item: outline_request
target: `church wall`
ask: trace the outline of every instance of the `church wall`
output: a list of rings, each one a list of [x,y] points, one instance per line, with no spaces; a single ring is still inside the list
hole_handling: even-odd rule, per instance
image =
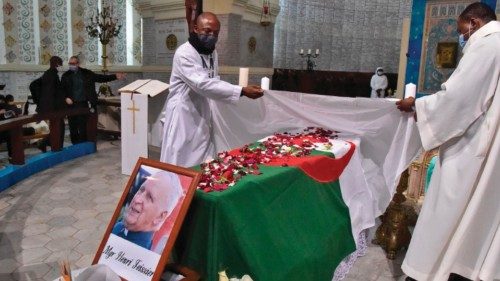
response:
[[[49,68],[46,66],[37,66],[35,71],[11,71],[13,70],[5,71],[0,71],[0,84],[6,84],[5,88],[0,94],[5,95],[10,94],[14,96],[15,101],[26,101],[29,94],[29,84],[37,78],[42,76],[44,71]],[[109,83],[114,93],[117,93],[117,90],[129,83],[138,79],[144,79],[143,77],[147,75],[142,72],[127,71],[127,76],[126,80],[120,81],[116,81]],[[100,67],[88,66],[88,68],[100,74]],[[168,81],[163,75],[163,79],[159,79],[157,80]],[[97,90],[100,84],[96,84]],[[126,69],[118,69],[122,71]]]
[[[442,42],[458,42],[458,35],[456,32],[456,18],[466,5],[476,1],[468,0],[424,0],[413,2],[409,45],[408,52],[409,56],[406,71],[406,83],[413,83],[417,84],[417,89],[420,94],[428,94],[433,93],[440,89],[440,85],[450,76],[454,68],[446,69],[436,67],[436,61],[437,43]],[[498,7],[498,1],[494,0],[483,0],[483,2],[493,7]],[[460,59],[461,53],[459,48],[458,56]]]
[[[350,1],[338,0],[313,0],[309,1],[291,0],[280,0],[280,13],[276,20],[275,33],[274,68],[305,69],[306,65],[305,59],[299,56],[299,49],[320,49],[321,55],[316,60],[317,70],[368,72],[372,72],[379,66],[383,66],[389,72],[397,72],[398,67],[403,19],[410,17],[411,0]]]
[[[221,23],[221,29],[217,46],[221,79],[233,83],[238,84],[238,67],[260,68],[257,70],[250,69],[249,83],[260,84],[260,79],[264,76],[270,77],[272,73],[273,61],[274,26],[263,27],[258,23],[247,20],[241,15],[231,14],[217,15]],[[184,18],[162,19],[156,19],[152,17],[143,18],[143,65],[145,70],[144,78],[156,79],[168,82],[174,54],[175,48],[187,41],[188,37],[187,25]],[[177,44],[174,48],[169,49],[166,42],[168,36],[175,36]],[[251,36],[255,38],[255,49],[248,47]],[[148,69],[155,69],[151,74]],[[268,67],[267,71],[261,70]]]
[[[217,46],[217,50],[219,55],[219,65],[230,66],[263,67],[267,67],[272,68],[273,54],[274,29],[272,26],[264,27],[257,23],[244,20],[243,16],[235,14],[227,14],[223,15],[218,15],[221,25],[221,29]],[[143,53],[144,65],[162,65],[171,66],[175,48],[169,49],[166,43],[167,36],[174,36],[177,43],[176,48],[188,40],[188,35],[186,22],[184,18],[155,20],[154,18],[145,18],[143,21],[144,42]],[[249,42],[251,37],[255,38],[255,49],[249,48]]]
[[[258,23],[245,20],[241,15],[231,14],[218,16],[221,22],[221,31],[219,37],[219,42],[217,46],[219,57],[219,64],[227,66],[258,67],[265,67],[272,68],[273,54],[274,30],[274,26],[263,27]],[[255,48],[251,47],[249,43],[252,36],[255,40]]]
[[[5,84],[6,86],[3,91],[0,91],[0,94],[5,95],[9,94],[13,95],[16,101],[26,101],[29,94],[28,86],[30,82],[39,77],[43,74],[43,71],[25,71],[21,72],[7,71],[0,71],[0,84]]]
[[[257,23],[243,20],[241,24],[240,47],[240,56],[241,60],[239,65],[251,67],[265,67],[272,68],[273,66],[274,29],[274,25],[264,27]],[[250,41],[252,37],[256,39],[255,49],[252,50]]]
[[[426,93],[433,93],[440,90],[441,86],[451,75],[455,68],[442,68],[438,66],[437,59],[437,51],[438,43],[458,43],[458,38],[459,34],[456,32],[457,18],[460,13],[464,10],[466,6],[475,1],[471,0],[455,1],[438,0],[434,1],[428,1],[426,8],[426,16],[424,34],[424,43],[422,55],[422,66],[420,71],[419,92]],[[457,64],[461,56],[461,51],[459,47],[457,50]]]
[[[143,19],[143,65],[153,65],[157,64],[156,59],[156,45],[155,30],[154,25],[155,27],[155,22],[154,18],[150,17]]]

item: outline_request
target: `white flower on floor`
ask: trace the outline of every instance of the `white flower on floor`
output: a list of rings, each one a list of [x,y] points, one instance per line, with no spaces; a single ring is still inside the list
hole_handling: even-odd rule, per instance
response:
[[[241,279],[237,278],[228,278],[226,272],[224,271],[222,271],[218,273],[219,275],[219,281],[253,281],[251,277],[248,275],[243,275]]]

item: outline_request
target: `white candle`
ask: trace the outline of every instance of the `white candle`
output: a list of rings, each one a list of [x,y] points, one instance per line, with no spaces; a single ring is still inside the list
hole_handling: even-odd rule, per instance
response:
[[[249,68],[240,68],[239,71],[239,86],[245,87],[248,86],[249,70]]]
[[[261,88],[264,90],[269,90],[270,88],[270,79],[267,77],[263,77],[261,80]]]
[[[304,51],[303,49],[300,49],[300,53],[301,55],[305,52]]]
[[[319,55],[319,51],[320,53],[319,49],[316,49],[316,55]]]
[[[308,49],[308,54],[311,54],[312,50],[311,52],[311,49]]]
[[[412,83],[410,83],[405,86],[405,98],[411,97],[416,98],[416,85]]]

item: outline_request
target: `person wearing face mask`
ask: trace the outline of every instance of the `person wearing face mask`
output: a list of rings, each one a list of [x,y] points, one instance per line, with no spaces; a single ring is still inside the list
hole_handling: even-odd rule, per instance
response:
[[[180,46],[175,52],[170,80],[170,91],[164,111],[164,128],[160,161],[187,167],[197,165],[209,158],[214,157],[215,151],[212,135],[212,121],[209,100],[231,103],[236,103],[243,96],[253,99],[263,96],[263,90],[258,86],[252,86],[242,87],[222,81],[218,75],[218,56],[215,48],[218,38],[221,23],[213,13],[206,12],[199,15],[194,26],[194,33],[190,34],[189,41]]]
[[[416,100],[411,97],[397,102],[398,109],[414,114],[424,150],[439,148],[439,159],[436,164],[424,202],[402,268],[408,276],[407,280],[446,280],[452,276],[461,276],[473,280],[500,280],[500,128],[500,25],[493,10],[484,3],[477,2],[468,6],[458,18],[457,30],[465,44],[463,50],[463,56],[458,66],[439,92]],[[458,277],[451,277],[454,280],[464,280]]]
[[[108,75],[97,74],[90,70],[80,67],[80,62],[78,56],[72,56],[69,60],[69,70],[62,75],[62,85],[65,97],[66,104],[71,108],[91,108],[95,114],[95,109],[97,104],[98,98],[96,90],[95,83],[101,83],[124,79],[126,74],[122,73],[119,73]],[[71,142],[75,144],[87,141],[87,125],[88,115],[77,115],[68,117],[68,121],[69,125]],[[97,124],[92,125],[97,126]]]
[[[41,78],[41,88],[39,100],[36,111],[40,114],[47,114],[55,111],[64,109],[65,107],[64,97],[61,86],[61,82],[58,73],[61,70],[63,62],[61,58],[57,56],[52,56],[49,61],[50,65],[49,69],[45,71]],[[47,137],[38,142],[38,147],[42,152],[46,152],[47,145],[50,145]],[[64,135],[64,120],[62,119],[60,123],[61,143],[63,143]]]
[[[372,90],[371,93],[370,97],[373,98],[384,98],[385,96],[385,91],[388,85],[388,83],[387,76],[385,75],[382,67],[378,67],[376,70],[375,74],[372,76],[370,84]]]

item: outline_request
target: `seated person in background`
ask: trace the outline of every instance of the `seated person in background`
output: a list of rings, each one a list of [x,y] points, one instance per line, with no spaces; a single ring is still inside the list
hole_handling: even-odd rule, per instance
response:
[[[388,80],[386,75],[385,75],[382,67],[378,67],[375,73],[372,77],[371,80],[370,85],[372,89],[370,98],[384,98],[385,96],[385,91],[388,86]]]
[[[4,103],[3,108],[5,111],[3,114],[4,118],[6,119],[16,117],[22,114],[22,109],[20,108],[15,104],[14,103],[14,97],[10,94],[5,97],[5,105]]]
[[[0,95],[0,110],[4,109],[5,101],[5,97],[4,95]]]
[[[15,105],[14,102],[14,97],[10,94],[5,97],[2,95],[0,95],[0,120],[3,120],[16,117],[22,113],[22,110]],[[9,159],[11,156],[11,148],[10,135],[8,131],[3,131],[1,132],[0,133],[0,143],[6,142],[7,146],[8,153]]]

